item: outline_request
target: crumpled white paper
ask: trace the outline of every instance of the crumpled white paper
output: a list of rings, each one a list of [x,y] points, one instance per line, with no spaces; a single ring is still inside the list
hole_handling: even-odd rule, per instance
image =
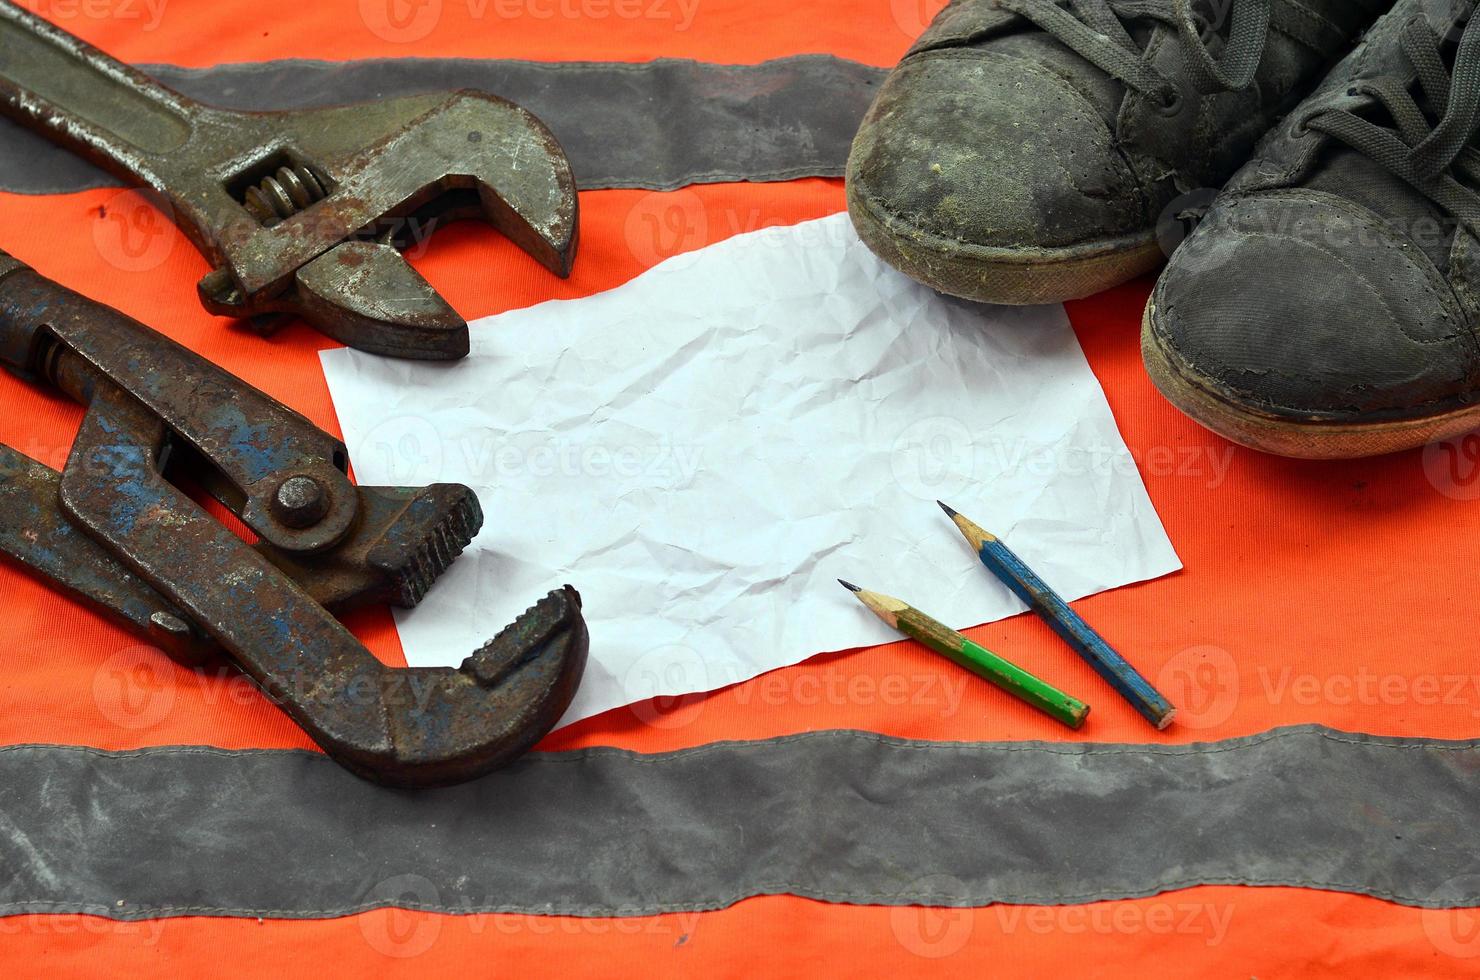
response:
[[[453,365],[395,361],[343,349],[323,353],[324,367],[359,482],[388,486],[460,481],[477,489],[487,516],[486,528],[416,610],[396,613],[404,650],[411,665],[455,665],[548,590],[570,582],[583,594],[592,658],[566,723],[645,698],[710,690],[822,653],[897,639],[834,580],[840,577],[903,598],[958,628],[1006,617],[1024,608],[976,560],[934,501],[940,498],[1001,536],[1068,599],[1167,573],[1181,567],[1061,307],[985,308],[945,298],[887,267],[863,246],[842,214],[803,224],[751,233],[667,261],[608,293],[505,313],[473,324],[471,356]]]

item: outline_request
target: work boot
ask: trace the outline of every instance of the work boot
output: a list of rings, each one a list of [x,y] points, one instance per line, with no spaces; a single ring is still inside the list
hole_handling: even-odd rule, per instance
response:
[[[1258,449],[1296,457],[1345,458],[1388,452],[1455,435],[1480,423],[1480,349],[1475,330],[1480,307],[1480,159],[1474,139],[1480,102],[1480,20],[1471,17],[1475,0],[1399,0],[1358,49],[1282,125],[1215,201],[1203,222],[1174,255],[1151,297],[1144,321],[1142,346],[1146,365],[1159,389],[1184,412],[1225,437]]]
[[[847,169],[847,206],[860,236],[882,259],[937,290],[978,301],[1025,304],[1083,297],[1153,270],[1166,258],[1156,230],[1164,214],[1174,215],[1201,192],[1202,207],[1246,159],[1257,140],[1317,84],[1328,69],[1394,0],[955,0],[941,12],[884,83],[855,140]]]

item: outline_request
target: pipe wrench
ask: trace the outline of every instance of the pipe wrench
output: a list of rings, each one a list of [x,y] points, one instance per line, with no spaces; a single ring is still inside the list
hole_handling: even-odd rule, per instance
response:
[[[364,777],[393,785],[422,786],[463,781],[503,765],[525,751],[559,720],[577,688],[587,656],[588,635],[574,588],[554,590],[457,668],[389,668],[382,665],[330,612],[372,602],[413,607],[477,533],[484,519],[477,498],[466,486],[360,487],[349,482],[346,446],[289,408],[135,320],[60,286],[0,251],[0,364],[26,380],[53,387],[86,407],[85,417],[61,474],[0,445],[0,551],[60,589],[108,613],[184,663],[197,666],[227,656],[339,763]],[[250,545],[200,507],[175,481],[209,494],[236,514],[258,540]]]

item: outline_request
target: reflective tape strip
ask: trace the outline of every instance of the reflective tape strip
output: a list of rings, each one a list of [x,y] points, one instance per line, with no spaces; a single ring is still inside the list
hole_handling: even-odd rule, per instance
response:
[[[784,893],[840,903],[894,905],[1071,904],[1140,896],[1203,884],[1283,885],[1362,893],[1417,907],[1480,905],[1480,857],[1472,822],[1480,807],[1480,743],[1373,737],[1302,726],[1224,742],[1181,746],[901,741],[871,733],[831,731],[646,755],[608,748],[536,755],[474,784],[422,793],[378,789],[312,752],[174,747],[115,753],[63,745],[0,748],[0,913],[81,912],[123,919],[183,915],[324,918],[389,905],[452,913],[509,912],[612,916],[720,908],[750,896]]]
[[[283,109],[328,105],[471,87],[508,98],[540,116],[562,142],[581,187],[671,189],[693,183],[786,180],[807,176],[842,176],[853,134],[887,71],[826,55],[803,55],[746,66],[727,66],[672,58],[645,63],[537,62],[457,59],[382,59],[338,63],[292,60],[191,69],[168,66],[142,66],[163,83],[208,103],[238,109]],[[28,193],[60,193],[112,185],[113,179],[37,135],[0,118],[0,190]]]

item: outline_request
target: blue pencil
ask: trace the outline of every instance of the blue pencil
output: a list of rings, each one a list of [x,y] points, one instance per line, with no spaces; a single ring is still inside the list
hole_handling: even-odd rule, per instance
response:
[[[1165,729],[1174,719],[1176,708],[1093,629],[1052,589],[1000,540],[942,502],[937,501],[977,552],[982,564],[1045,621],[1124,698],[1158,730]]]

